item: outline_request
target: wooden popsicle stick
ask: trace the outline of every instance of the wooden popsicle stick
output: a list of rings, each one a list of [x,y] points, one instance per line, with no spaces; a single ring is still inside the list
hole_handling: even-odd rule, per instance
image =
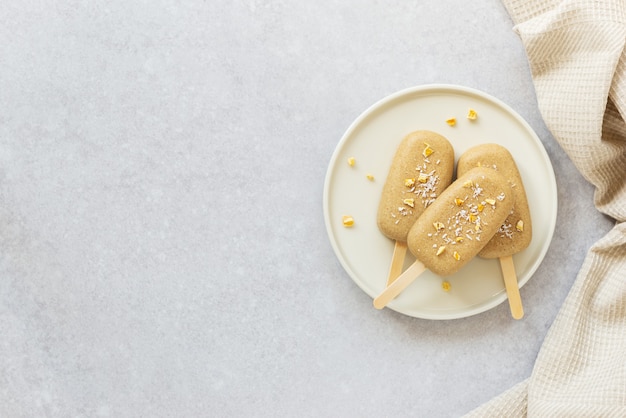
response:
[[[524,315],[523,309],[517,278],[513,261],[511,255],[500,257],[500,264],[508,297],[511,314],[514,319],[521,319]]]
[[[395,280],[378,296],[373,301],[374,307],[377,309],[382,309],[392,300],[397,296],[422,273],[427,269],[424,264],[416,260],[411,266]]]
[[[405,257],[407,250],[407,243],[405,242],[396,241],[395,244],[393,253],[386,284],[388,286],[402,273],[402,269],[404,264]]]

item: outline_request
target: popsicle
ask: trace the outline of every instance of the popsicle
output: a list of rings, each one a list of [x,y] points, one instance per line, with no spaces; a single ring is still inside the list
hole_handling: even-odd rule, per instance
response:
[[[524,313],[512,256],[528,247],[532,238],[532,226],[527,197],[519,171],[512,155],[505,147],[497,144],[482,144],[466,150],[459,159],[457,166],[457,172],[461,174],[475,167],[480,166],[494,169],[502,174],[510,184],[514,199],[514,206],[512,211],[500,227],[495,235],[479,253],[480,258],[499,258],[509,302],[511,313],[515,319],[521,319]]]
[[[454,149],[447,139],[441,135],[431,131],[419,130],[410,133],[404,137],[397,149],[384,185],[377,213],[377,225],[381,232],[390,239],[394,240],[395,244],[387,280],[387,284],[391,283],[401,273],[407,248],[406,243],[408,231],[415,221],[445,188],[451,183],[454,169]]]
[[[456,272],[477,255],[495,234],[512,209],[513,204],[512,191],[505,177],[493,169],[478,167],[468,171],[449,186],[421,215],[408,232],[407,241],[408,248],[416,258],[415,262],[383,291],[373,302],[376,309],[381,309],[398,295],[426,269],[440,276],[446,276]]]

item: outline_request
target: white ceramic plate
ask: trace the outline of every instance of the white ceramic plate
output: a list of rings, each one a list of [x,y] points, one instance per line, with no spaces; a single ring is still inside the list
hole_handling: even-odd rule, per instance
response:
[[[516,160],[529,199],[533,228],[533,240],[528,248],[513,256],[520,287],[527,282],[539,266],[547,251],[555,228],[557,211],[557,191],[553,168],[543,145],[530,126],[511,108],[497,99],[477,90],[453,85],[426,85],[404,90],[387,97],[372,106],[355,120],[342,137],[331,159],[324,185],[324,213],[327,231],[335,253],[348,274],[361,289],[373,298],[384,289],[394,243],[379,232],[376,223],[376,213],[382,188],[398,144],[405,135],[414,130],[423,129],[435,131],[447,137],[454,147],[456,160],[468,147],[487,142],[498,143],[508,148]],[[478,314],[494,307],[507,299],[498,261],[476,258],[454,275],[443,278],[426,271],[401,294],[389,304],[388,308],[410,316],[431,319],[452,319]],[[345,228],[342,223],[342,215],[351,215],[355,221],[353,228]],[[469,108],[475,109],[479,117],[472,122],[466,118]],[[453,116],[458,120],[456,126],[450,127],[445,121]],[[445,279],[451,284],[451,291],[445,292],[441,287]],[[415,261],[408,251],[405,267]],[[347,164],[348,157],[354,157],[357,163],[352,167]],[[366,174],[374,175],[374,182],[367,179]]]

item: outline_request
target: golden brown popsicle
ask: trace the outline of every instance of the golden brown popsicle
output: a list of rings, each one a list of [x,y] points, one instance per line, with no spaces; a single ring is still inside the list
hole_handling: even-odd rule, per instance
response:
[[[514,159],[510,152],[503,145],[491,144],[482,144],[471,148],[464,152],[459,159],[457,166],[457,174],[461,175],[473,168],[480,166],[495,169],[507,179],[511,187],[515,203],[513,210],[490,241],[478,255],[484,258],[497,258],[517,253],[528,247],[532,238],[532,225],[527,197],[521,177]]]
[[[498,173],[486,168],[476,168],[467,172],[451,185],[440,197],[441,203],[432,206],[432,210],[425,211],[409,232],[407,240],[409,250],[432,272],[441,276],[447,276],[457,271],[479,253],[494,235],[511,210],[513,203],[511,188],[505,178]]]
[[[427,269],[438,275],[445,276],[455,273],[478,254],[494,235],[513,207],[512,190],[505,178],[495,170],[478,167],[467,172],[448,187],[423,213],[416,221],[407,235],[408,248],[417,260],[374,300],[374,307],[381,309],[410,284],[420,274]]]
[[[499,258],[509,302],[511,313],[515,319],[521,319],[524,314],[517,278],[512,259],[512,255],[517,253],[528,247],[532,239],[532,223],[526,194],[520,174],[514,159],[510,152],[503,146],[496,144],[482,144],[466,150],[458,160],[457,171],[460,175],[473,168],[479,166],[491,168],[501,173],[509,181],[515,202],[513,209],[494,236],[478,255],[484,258]]]
[[[406,247],[407,234],[415,221],[445,188],[451,183],[454,169],[454,149],[448,140],[441,135],[431,131],[421,130],[412,132],[403,138],[396,151],[382,192],[377,215],[377,225],[381,232],[389,238],[396,241],[387,283],[391,282],[401,273]]]

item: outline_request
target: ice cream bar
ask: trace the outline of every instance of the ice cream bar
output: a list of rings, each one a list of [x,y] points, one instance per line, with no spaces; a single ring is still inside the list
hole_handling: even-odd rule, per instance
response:
[[[507,180],[495,170],[479,167],[468,171],[445,190],[434,204],[428,208],[416,222],[409,232],[407,239],[408,247],[415,257],[436,275],[446,276],[454,273],[478,254],[494,235],[510,212],[513,205],[512,192]]]
[[[528,247],[532,238],[532,226],[529,207],[527,198],[520,174],[514,159],[510,152],[502,146],[497,144],[481,144],[467,150],[459,159],[456,171],[461,174],[475,167],[485,167],[493,169],[502,174],[510,184],[515,202],[512,211],[486,246],[479,252],[479,256],[486,258],[499,258],[512,316],[516,319],[521,319],[524,314],[515,267],[511,256]]]
[[[505,178],[495,170],[478,167],[467,172],[448,187],[441,194],[422,214],[411,228],[407,236],[408,249],[416,257],[417,261],[388,286],[374,301],[374,307],[381,309],[404,289],[427,268],[439,276],[446,276],[454,273],[476,256],[481,249],[488,243],[512,209],[513,203],[510,186]]]
[[[456,172],[461,175],[471,169],[480,166],[494,169],[504,176],[510,184],[515,203],[512,211],[486,246],[480,251],[479,256],[486,258],[497,258],[517,253],[528,247],[532,238],[532,226],[529,206],[521,177],[514,159],[509,151],[503,146],[496,144],[482,144],[466,150],[459,159]]]
[[[377,224],[381,232],[390,239],[402,242],[406,242],[408,232],[417,218],[432,204],[440,193],[451,183],[454,169],[454,151],[452,146],[446,138],[434,132],[423,130],[410,133],[400,142],[394,157],[382,192],[377,215]]]
[[[422,130],[411,133],[404,137],[397,149],[382,192],[377,215],[377,224],[382,234],[396,241],[387,278],[387,285],[394,281],[401,273],[407,248],[406,239],[409,230],[415,221],[427,207],[431,204],[441,191],[451,183],[454,169],[454,151],[452,146],[446,138],[434,132]]]

